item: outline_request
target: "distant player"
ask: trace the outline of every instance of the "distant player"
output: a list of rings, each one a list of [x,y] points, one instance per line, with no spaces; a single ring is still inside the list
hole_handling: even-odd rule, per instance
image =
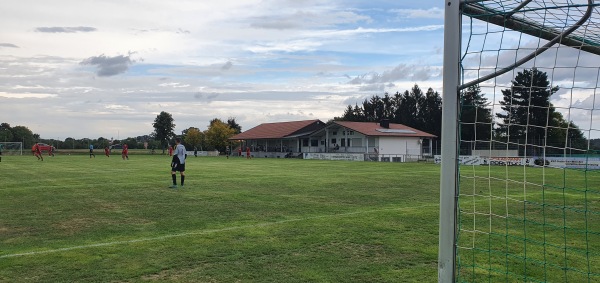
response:
[[[251,157],[250,152],[250,148],[248,145],[246,148],[247,159],[250,159]]]
[[[128,160],[128,145],[126,144],[123,145],[122,154],[122,159],[124,160]]]
[[[37,143],[33,146],[32,150],[34,154],[34,156],[36,156],[38,160],[44,161],[43,160],[43,158],[41,150]]]
[[[181,138],[175,138],[176,145],[176,149],[175,147],[174,153],[171,164],[171,173],[173,185],[169,188],[177,188],[176,177],[176,172],[178,171],[180,172],[181,186],[182,188],[184,186],[185,176],[185,162],[187,155],[185,147],[181,143]]]
[[[168,151],[169,155],[169,156],[173,156],[173,152],[174,150],[172,145],[169,145]]]
[[[105,146],[104,151],[106,157],[110,157],[110,150],[108,146]]]
[[[55,157],[53,156],[55,156],[54,151],[55,151],[55,147],[53,146],[51,146],[49,150],[49,156]]]
[[[93,155],[94,159],[95,158],[95,154],[93,152],[94,148],[93,144],[90,144],[89,147],[89,154],[91,159]]]
[[[228,159],[229,159],[230,151],[230,147],[231,146],[227,145],[225,150],[227,158]]]
[[[0,144],[0,163],[2,160],[2,156],[3,144]]]

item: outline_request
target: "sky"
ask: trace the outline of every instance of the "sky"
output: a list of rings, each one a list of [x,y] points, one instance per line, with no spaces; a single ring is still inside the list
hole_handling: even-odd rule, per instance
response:
[[[0,6],[0,122],[25,126],[45,139],[86,138],[124,138],[150,134],[153,130],[152,123],[161,110],[173,114],[176,134],[192,126],[205,131],[210,120],[234,118],[244,131],[263,123],[319,119],[325,122],[344,113],[345,108],[372,96],[406,91],[417,83],[423,90],[430,88],[442,93],[443,26],[444,2],[437,0],[405,1],[370,0],[223,0],[219,1],[95,0],[3,0]],[[582,94],[579,98],[582,102],[589,97]],[[476,22],[475,27],[485,28]]]
[[[97,1],[87,0],[71,1],[3,0],[0,7],[0,122],[26,126],[43,138],[63,140],[68,137],[81,138],[122,138],[148,134],[153,131],[152,123],[161,110],[173,114],[176,134],[192,126],[205,130],[213,118],[227,119],[233,116],[245,131],[261,123],[317,119],[324,121],[343,114],[345,108],[372,96],[410,89],[415,83],[425,89],[430,87],[441,91],[441,73],[443,29],[443,1],[255,0],[188,1],[120,0]]]

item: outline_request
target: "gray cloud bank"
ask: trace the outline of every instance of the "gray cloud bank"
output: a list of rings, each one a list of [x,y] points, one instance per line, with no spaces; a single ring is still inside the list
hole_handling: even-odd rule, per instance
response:
[[[39,27],[35,29],[36,32],[51,33],[67,33],[86,32],[93,32],[98,30],[94,27],[90,27],[80,26],[78,27]]]
[[[0,47],[18,48],[19,48],[18,46],[10,43],[0,43]]]
[[[97,70],[97,75],[101,77],[105,77],[112,76],[126,72],[130,68],[128,67],[136,61],[130,59],[130,55],[126,56],[121,55],[112,57],[108,57],[103,54],[102,55],[90,57],[79,63],[82,65],[87,65],[96,66]]]

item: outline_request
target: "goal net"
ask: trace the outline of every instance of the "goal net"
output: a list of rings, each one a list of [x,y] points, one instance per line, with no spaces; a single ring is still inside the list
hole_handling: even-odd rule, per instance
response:
[[[444,77],[444,121],[442,139],[442,172],[441,185],[439,279],[444,282],[600,282],[600,150],[600,50],[600,4],[592,0],[525,0],[453,1],[446,1]]]
[[[22,155],[23,153],[23,146],[22,142],[0,142],[0,151],[1,151],[3,155]]]

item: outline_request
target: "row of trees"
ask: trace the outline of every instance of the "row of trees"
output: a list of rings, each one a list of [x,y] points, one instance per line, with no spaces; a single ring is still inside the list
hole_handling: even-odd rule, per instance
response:
[[[88,149],[90,144],[97,148],[101,148],[115,144],[127,143],[130,149],[140,148],[144,148],[144,143],[148,141],[149,145],[158,148],[160,144],[155,142],[151,138],[139,137],[135,138],[131,137],[123,140],[114,140],[101,137],[94,139],[86,138],[80,139],[76,139],[69,137],[64,140],[52,139],[42,139],[39,134],[33,133],[27,126],[19,126],[11,127],[9,123],[0,123],[0,142],[22,142],[24,148],[28,148],[39,142],[48,144],[54,146],[59,149]]]
[[[442,100],[439,93],[430,88],[424,93],[416,84],[410,91],[406,90],[404,93],[397,92],[393,95],[385,94],[382,98],[376,95],[363,101],[362,106],[357,104],[353,107],[349,104],[342,116],[333,118],[337,120],[363,122],[378,122],[384,119],[388,119],[393,123],[397,123],[402,124],[428,132],[437,136],[441,136],[441,124]]]
[[[225,122],[218,118],[216,118],[210,121],[207,130],[203,131],[195,127],[191,127],[183,131],[182,135],[184,145],[189,148],[197,148],[201,150],[217,150],[223,153],[227,145],[229,145],[229,138],[242,132],[241,126],[235,120],[235,118],[230,118]],[[163,153],[169,144],[173,144],[173,140],[176,135],[174,131],[175,126],[174,119],[170,113],[162,111],[155,119],[153,123],[154,131],[152,135],[156,141],[160,142]]]
[[[550,152],[558,151],[566,146],[575,149],[586,149],[587,141],[582,132],[572,121],[566,121],[550,102],[550,96],[560,89],[556,86],[551,86],[546,73],[534,68],[519,72],[512,82],[512,87],[502,90],[502,99],[499,103],[503,113],[497,113],[494,120],[490,104],[482,93],[480,87],[476,85],[468,88],[460,93],[461,109],[460,108],[461,141],[488,141],[492,140],[517,144],[544,145],[551,145]],[[439,94],[430,88],[424,93],[416,84],[411,90],[391,95],[386,93],[383,97],[375,96],[364,100],[362,105],[348,106],[341,117],[336,117],[337,120],[371,122],[386,119],[428,132],[437,136],[441,137],[442,107],[442,100]],[[556,147],[553,151],[552,146]]]
[[[130,149],[159,149],[166,150],[168,146],[174,144],[174,139],[176,135],[174,131],[175,126],[173,118],[171,114],[163,111],[156,118],[153,123],[154,131],[152,134],[138,137],[131,137],[121,140],[115,140],[102,137],[95,139],[86,138],[80,139],[76,139],[69,137],[64,140],[52,139],[42,139],[39,134],[35,134],[28,128],[24,126],[19,126],[11,127],[9,123],[0,123],[0,142],[23,142],[24,148],[31,148],[36,142],[46,143],[54,146],[59,149],[87,149],[91,145],[97,148],[103,148],[107,146],[118,144],[127,144]],[[183,141],[187,148],[197,148],[201,150],[212,150],[225,151],[225,147],[229,145],[228,138],[236,134],[241,133],[241,127],[235,120],[235,118],[229,118],[225,123],[220,119],[216,118],[210,121],[207,131],[203,131],[195,127],[190,127],[182,132]]]
[[[16,126],[12,127],[9,123],[2,122],[4,123],[0,123],[0,142],[23,142],[24,146],[32,146],[40,137],[38,134],[34,134],[30,129],[25,126]]]

